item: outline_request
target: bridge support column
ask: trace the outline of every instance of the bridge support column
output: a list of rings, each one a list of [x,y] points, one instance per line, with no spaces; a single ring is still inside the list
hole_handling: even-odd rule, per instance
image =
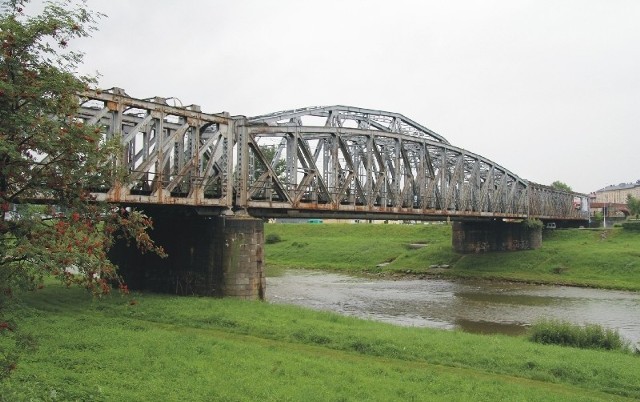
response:
[[[154,229],[149,233],[156,243],[162,246],[169,256],[164,259],[148,254],[143,255],[133,246],[129,247],[124,244],[116,244],[109,257],[119,266],[121,275],[131,289],[183,295],[194,295],[243,298],[248,299],[263,299],[266,286],[263,265],[264,234],[262,220],[252,218],[220,216],[212,217],[162,212],[147,213],[154,220]]]
[[[511,223],[495,220],[497,221],[467,222],[453,222],[452,244],[455,251],[461,253],[474,253],[490,251],[511,251],[533,249],[541,248],[542,242],[542,228],[529,228],[521,223]]]

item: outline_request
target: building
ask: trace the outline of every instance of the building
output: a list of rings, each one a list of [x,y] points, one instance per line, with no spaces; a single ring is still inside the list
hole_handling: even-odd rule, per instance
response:
[[[618,185],[614,185],[608,186],[590,194],[590,211],[593,218],[598,212],[607,219],[612,218],[624,219],[629,216],[630,212],[627,206],[627,199],[628,195],[640,199],[640,179],[634,183],[622,183]]]
[[[640,198],[640,179],[634,183],[622,183],[618,185],[612,185],[601,189],[591,194],[591,198],[592,202],[600,203],[627,204],[627,197],[629,194],[635,198]]]

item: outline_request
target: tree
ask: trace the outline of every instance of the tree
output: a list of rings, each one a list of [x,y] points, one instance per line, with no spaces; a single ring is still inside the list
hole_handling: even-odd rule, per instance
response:
[[[277,146],[271,145],[261,145],[259,148],[262,153],[267,161],[271,164],[273,170],[279,180],[284,182],[286,178],[286,161],[281,158],[274,160],[277,155]],[[255,168],[254,174],[254,178],[257,178],[265,172],[266,168],[261,164],[257,164]]]
[[[628,194],[627,197],[627,206],[631,215],[635,215],[635,216],[637,220],[640,215],[640,199],[634,197],[630,194]]]
[[[140,212],[111,207],[94,202],[87,190],[102,186],[120,175],[112,162],[120,147],[118,143],[105,141],[100,127],[88,125],[74,117],[78,107],[78,92],[95,83],[91,78],[76,76],[75,72],[82,59],[82,53],[67,50],[70,40],[89,36],[99,16],[82,5],[55,2],[47,3],[40,15],[30,16],[25,12],[28,0],[0,0],[0,317],[0,340],[10,338],[17,340],[15,323],[11,316],[10,305],[17,289],[32,289],[42,286],[43,277],[54,276],[68,285],[77,284],[85,287],[97,295],[109,293],[112,283],[119,283],[122,289],[127,290],[117,275],[116,268],[107,258],[107,252],[118,237],[134,240],[142,251],[151,251],[163,255],[162,249],[155,246],[145,230],[152,226],[151,220]],[[0,342],[0,379],[15,367],[15,357],[7,342]]]
[[[273,169],[277,176],[279,178],[284,181],[285,172],[286,168],[286,161],[283,159],[279,159],[274,162],[277,152],[277,146],[261,146],[261,149],[267,160],[271,162]]]
[[[571,192],[572,190],[572,188],[568,185],[563,182],[559,181],[554,181],[551,185],[554,189],[562,191]]]

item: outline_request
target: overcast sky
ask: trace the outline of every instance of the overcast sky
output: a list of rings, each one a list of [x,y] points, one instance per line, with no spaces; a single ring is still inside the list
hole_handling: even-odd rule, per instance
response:
[[[608,185],[640,180],[640,0],[584,0],[408,1],[348,0],[300,1],[88,0],[89,7],[108,15],[99,21],[99,31],[78,45],[86,53],[83,73],[101,72],[100,87],[123,87],[131,97],[177,97],[184,104],[200,104],[205,112],[250,116],[299,107],[339,104],[401,113],[447,138],[452,144],[485,156],[525,179],[547,185],[558,179],[580,192],[591,192]]]

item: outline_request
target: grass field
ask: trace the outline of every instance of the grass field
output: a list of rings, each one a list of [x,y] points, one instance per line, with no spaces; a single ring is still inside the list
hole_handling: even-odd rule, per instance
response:
[[[282,241],[265,246],[267,270],[275,271],[279,268],[302,268],[336,270],[353,273],[434,275],[452,277],[473,277],[598,287],[615,289],[640,290],[640,233],[627,231],[617,228],[605,231],[576,229],[544,231],[542,249],[513,252],[495,252],[462,255],[454,252],[451,245],[451,227],[446,225],[340,224],[267,224],[264,231],[267,236],[277,235]],[[421,248],[413,248],[411,244],[427,244]],[[447,265],[447,269],[429,267]]]
[[[94,299],[80,289],[66,289],[49,281],[42,290],[21,295],[21,304],[11,310],[23,333],[30,333],[37,342],[37,350],[24,354],[10,379],[0,382],[0,401],[300,401],[424,400],[519,401],[603,401],[640,399],[640,355],[615,351],[590,350],[535,344],[522,337],[471,334],[433,329],[400,327],[289,306],[236,300],[142,294]],[[442,225],[351,225],[267,224],[265,234],[282,240],[265,246],[268,274],[275,274],[283,267],[326,269],[369,275],[432,275],[508,279],[640,290],[640,236],[616,229],[611,231],[569,230],[546,232],[542,249],[522,252],[458,255],[451,250],[450,226]]]
[[[125,297],[117,295],[96,301],[82,291],[49,284],[43,290],[25,295],[23,304],[13,312],[20,317],[22,330],[31,333],[38,341],[38,351],[24,355],[14,375],[0,385],[0,400],[5,401],[175,401],[254,400],[273,401],[452,400],[565,401],[632,400],[640,397],[640,357],[629,353],[584,350],[534,344],[522,338],[477,335],[431,329],[399,327],[288,306],[224,299],[135,294]]]

